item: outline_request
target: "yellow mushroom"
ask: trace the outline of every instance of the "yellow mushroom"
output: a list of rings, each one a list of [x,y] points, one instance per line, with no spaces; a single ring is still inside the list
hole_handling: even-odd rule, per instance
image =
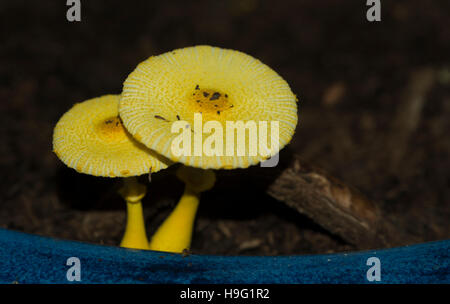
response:
[[[196,46],[181,49],[151,57],[138,65],[125,81],[120,102],[119,112],[126,128],[135,138],[151,149],[172,160],[194,167],[217,169],[244,168],[254,165],[267,158],[260,155],[230,156],[195,156],[193,150],[191,156],[185,155],[180,157],[172,153],[171,143],[179,135],[171,131],[172,122],[179,120],[187,121],[190,126],[194,125],[194,113],[201,113],[203,122],[218,121],[226,129],[225,121],[253,121],[257,123],[267,121],[279,121],[279,149],[283,148],[291,139],[298,121],[296,98],[286,81],[269,67],[253,57],[238,51],[208,46]],[[207,139],[204,135],[203,142]]]
[[[133,139],[125,129],[118,114],[119,95],[106,95],[76,104],[60,118],[54,130],[53,137],[53,150],[63,163],[81,173],[97,176],[108,177],[123,177],[124,184],[119,192],[127,203],[127,222],[124,236],[120,245],[123,247],[141,249],[149,249],[145,228],[141,201],[146,193],[146,187],[137,182],[136,176],[152,172],[156,172],[167,167],[170,161],[152,151]]]
[[[208,46],[194,46],[151,57],[138,65],[125,81],[120,103],[119,112],[126,128],[135,138],[151,149],[173,161],[185,164],[177,174],[186,184],[186,190],[175,210],[153,236],[150,247],[158,250],[180,252],[190,245],[192,227],[197,209],[200,192],[210,188],[201,186],[196,192],[191,190],[193,182],[208,186],[214,183],[214,173],[210,170],[195,170],[191,168],[210,169],[222,169],[245,168],[257,164],[278,153],[292,138],[298,121],[297,110],[297,99],[284,79],[269,67],[253,57],[238,51]],[[275,121],[278,125],[278,133],[273,136],[271,132],[266,132],[265,145],[271,148],[263,153],[250,154],[250,148],[239,151],[238,135],[232,139],[233,145],[227,153],[225,146],[221,152],[217,147],[219,141],[227,144],[227,127],[229,122],[251,122],[258,126],[264,123],[271,124]],[[174,152],[173,143],[179,140],[180,134],[173,131],[172,127],[181,122],[185,124],[190,140],[188,149],[189,153],[178,154]],[[224,132],[215,135],[214,145],[209,137],[204,134],[206,123],[211,123],[209,131],[220,129]],[[245,145],[255,144],[254,135],[250,130],[242,135]],[[214,153],[196,153],[209,145],[215,149]],[[199,116],[203,125],[196,126]],[[275,148],[267,142],[276,142]]]

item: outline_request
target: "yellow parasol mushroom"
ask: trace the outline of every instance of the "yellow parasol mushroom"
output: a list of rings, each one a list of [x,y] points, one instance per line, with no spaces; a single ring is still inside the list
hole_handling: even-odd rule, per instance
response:
[[[136,176],[161,170],[167,167],[170,162],[134,140],[124,128],[118,114],[119,95],[107,95],[91,99],[75,105],[61,117],[54,130],[53,139],[53,149],[58,158],[69,167],[81,173],[97,176],[110,177],[124,177],[124,186],[118,191],[127,203],[127,223],[124,235],[120,245],[123,247],[141,249],[149,249],[145,228],[141,201],[146,193],[146,187],[137,182]]]
[[[191,235],[185,231],[191,231],[198,203],[200,192],[207,190],[214,182],[214,173],[209,170],[193,170],[193,168],[210,169],[222,169],[247,168],[275,155],[292,139],[298,120],[296,98],[286,81],[269,67],[253,57],[238,51],[208,46],[194,46],[151,57],[138,65],[125,81],[119,108],[119,113],[127,130],[139,141],[151,149],[173,161],[179,162],[190,167],[181,167],[177,175],[186,183],[186,190],[177,207],[167,220],[153,236],[150,247],[158,250],[179,252],[190,245]],[[181,128],[189,142],[181,141],[180,134],[173,131]],[[238,122],[244,130],[239,141]],[[175,148],[179,142],[182,142],[182,154]],[[261,127],[271,125],[271,133]],[[259,153],[250,153],[253,148],[259,148]],[[194,192],[192,184],[201,184]],[[208,137],[202,133],[212,133]],[[272,143],[269,150],[267,142]]]

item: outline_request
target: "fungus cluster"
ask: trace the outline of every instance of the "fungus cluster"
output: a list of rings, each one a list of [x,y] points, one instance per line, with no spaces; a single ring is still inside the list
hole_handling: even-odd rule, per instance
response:
[[[127,203],[127,224],[121,246],[132,248],[179,252],[190,247],[194,221],[201,193],[214,187],[216,169],[248,168],[274,155],[292,139],[297,123],[297,99],[286,82],[273,70],[253,57],[237,51],[208,46],[194,46],[151,57],[138,65],[125,81],[121,95],[107,95],[77,104],[62,117],[55,127],[53,143],[54,152],[68,166],[82,173],[100,176],[125,178],[120,193]],[[199,130],[191,130],[195,118],[199,113],[204,122],[215,122],[216,126],[225,128],[228,121],[279,122],[276,150],[272,149],[269,154],[239,155],[237,145],[233,145],[235,154],[228,155],[175,155],[172,150],[173,141],[177,136],[172,129],[173,122],[186,122],[186,128],[195,134]],[[176,172],[177,177],[185,183],[185,189],[175,209],[153,235],[149,243],[147,240],[141,202],[147,187],[137,183],[135,176],[157,172],[174,163],[182,163]],[[245,132],[244,143],[252,143],[251,132]],[[200,137],[200,145],[207,141],[208,137]]]

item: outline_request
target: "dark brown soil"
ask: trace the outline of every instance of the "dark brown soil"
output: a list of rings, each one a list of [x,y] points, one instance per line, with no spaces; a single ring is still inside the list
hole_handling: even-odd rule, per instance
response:
[[[67,23],[65,1],[5,1],[0,2],[0,132],[1,140],[0,227],[55,237],[117,246],[124,229],[125,205],[117,194],[117,180],[85,176],[65,167],[52,152],[52,130],[59,117],[76,102],[109,93],[120,93],[123,81],[138,63],[150,56],[189,45],[206,44],[235,49],[251,54],[273,68],[286,79],[300,99],[298,130],[289,149],[360,190],[379,205],[405,231],[422,242],[450,238],[450,24],[448,16],[450,5],[448,1],[382,1],[382,22],[367,23],[365,1],[298,1],[246,0],[181,2],[155,1],[82,1],[82,22]],[[304,216],[266,195],[250,182],[213,190],[203,196],[196,225],[192,251],[198,253],[221,254],[253,254],[270,255],[339,252],[356,249],[358,244],[347,244]],[[168,172],[154,174],[144,205],[148,231],[153,232],[173,207],[182,192],[182,184]],[[412,106],[406,97],[411,75],[426,66],[433,70],[436,76],[418,111],[408,111]],[[405,130],[397,139],[397,129]],[[401,113],[415,113],[412,117]]]

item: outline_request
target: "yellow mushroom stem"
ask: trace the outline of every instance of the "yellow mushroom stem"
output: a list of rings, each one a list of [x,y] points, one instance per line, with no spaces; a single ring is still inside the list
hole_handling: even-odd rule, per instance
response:
[[[151,239],[150,246],[151,250],[180,253],[184,250],[190,248],[196,213],[199,205],[200,197],[201,193],[212,188],[215,182],[215,175],[213,171],[181,166],[177,172],[178,178],[185,182],[185,190],[180,200],[175,208],[165,221],[160,226]]]
[[[125,200],[127,204],[127,220],[125,232],[122,240],[119,246],[123,247],[137,249],[150,249],[146,233],[141,199],[146,195],[146,187],[143,185],[138,183],[136,177],[129,177],[124,179],[124,184],[122,188],[120,188],[119,193]]]
[[[177,252],[179,253],[190,247],[192,237],[193,227],[197,210],[199,205],[200,193],[196,193],[186,187],[182,196],[176,207],[169,216],[158,229],[151,239],[150,248],[152,250],[171,252]]]

